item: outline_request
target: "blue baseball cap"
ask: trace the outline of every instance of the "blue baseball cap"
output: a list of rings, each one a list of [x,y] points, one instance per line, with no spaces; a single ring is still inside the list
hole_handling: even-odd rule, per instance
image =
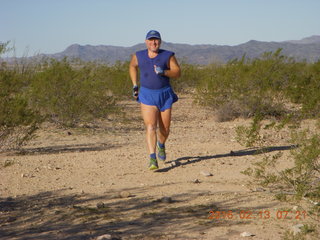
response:
[[[159,32],[155,30],[151,30],[147,33],[146,38],[146,39],[157,38],[157,39],[161,39],[161,36]]]

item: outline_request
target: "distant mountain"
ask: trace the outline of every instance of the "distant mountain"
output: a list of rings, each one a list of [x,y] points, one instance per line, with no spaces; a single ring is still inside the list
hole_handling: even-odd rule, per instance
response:
[[[320,43],[320,36],[318,35],[314,35],[306,38],[304,38],[300,40],[291,40],[285,42],[288,42],[300,44],[305,44]]]
[[[309,62],[314,62],[320,60],[320,36],[312,36],[299,40],[293,40],[281,42],[265,42],[252,40],[242,44],[234,46],[220,45],[194,45],[164,42],[163,41],[161,48],[173,51],[175,52],[178,59],[188,63],[205,65],[214,62],[226,62],[236,58],[242,58],[244,55],[251,59],[259,57],[263,52],[275,52],[277,49],[282,48],[282,54],[293,58],[299,61],[305,60]],[[137,51],[145,48],[145,44],[141,43],[130,47],[126,47],[102,45],[95,46],[74,44],[68,47],[62,52],[54,54],[47,54],[46,56],[58,59],[65,57],[72,58],[78,58],[87,61],[100,61],[112,64],[118,61],[125,61],[129,60],[131,55]]]

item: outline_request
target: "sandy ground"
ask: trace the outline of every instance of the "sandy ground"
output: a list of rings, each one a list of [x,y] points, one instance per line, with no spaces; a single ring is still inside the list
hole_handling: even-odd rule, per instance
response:
[[[263,154],[255,154],[255,150],[242,147],[235,139],[235,128],[251,121],[240,119],[222,123],[216,122],[213,112],[193,104],[190,96],[182,96],[174,106],[171,134],[166,145],[168,156],[166,163],[160,162],[160,169],[155,172],[148,170],[147,153],[145,142],[144,127],[141,119],[139,106],[134,102],[125,102],[124,106],[130,117],[130,123],[113,122],[113,126],[107,123],[104,128],[89,128],[85,130],[55,128],[46,123],[38,133],[38,137],[30,142],[24,149],[24,154],[4,153],[0,156],[0,239],[94,239],[105,234],[110,234],[113,239],[214,239],[221,240],[246,239],[239,235],[245,231],[254,234],[248,239],[283,239],[284,233],[297,224],[313,224],[317,223],[297,205],[278,201],[270,191],[248,182],[249,178],[240,172],[263,158]],[[269,153],[283,152],[283,163],[285,167],[290,147],[285,132],[275,134]],[[286,218],[279,216],[284,211],[290,211]],[[217,211],[230,214],[217,216]],[[205,172],[209,173],[213,176],[204,176]]]

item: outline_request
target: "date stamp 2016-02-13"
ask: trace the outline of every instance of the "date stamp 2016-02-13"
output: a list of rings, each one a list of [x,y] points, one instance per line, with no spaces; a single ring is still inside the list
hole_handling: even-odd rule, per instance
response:
[[[233,220],[237,220],[241,219],[242,220],[267,219],[271,219],[271,218],[280,220],[291,219],[303,220],[307,218],[307,212],[305,211],[287,211],[283,210],[271,211],[267,210],[253,211],[247,210],[235,211],[230,210],[226,211],[209,211],[209,215],[208,218],[211,219],[220,219]]]

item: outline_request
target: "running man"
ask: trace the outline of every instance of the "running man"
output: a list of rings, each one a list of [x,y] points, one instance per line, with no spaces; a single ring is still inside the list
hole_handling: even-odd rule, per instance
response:
[[[170,78],[176,78],[180,77],[181,73],[180,67],[174,55],[174,52],[160,49],[161,41],[161,36],[159,32],[154,30],[152,30],[147,33],[145,41],[147,49],[138,51],[132,56],[129,68],[129,72],[133,85],[133,95],[141,105],[141,113],[146,129],[146,137],[147,145],[150,155],[149,169],[152,170],[158,169],[158,165],[156,153],[156,148],[158,151],[158,158],[163,161],[166,161],[165,143],[169,135],[171,119],[172,106],[174,102],[178,101],[178,97],[174,92],[170,84]],[[138,77],[138,68],[140,71],[140,77]],[[140,90],[138,84],[138,78],[140,85]],[[157,132],[157,126],[159,127]]]

